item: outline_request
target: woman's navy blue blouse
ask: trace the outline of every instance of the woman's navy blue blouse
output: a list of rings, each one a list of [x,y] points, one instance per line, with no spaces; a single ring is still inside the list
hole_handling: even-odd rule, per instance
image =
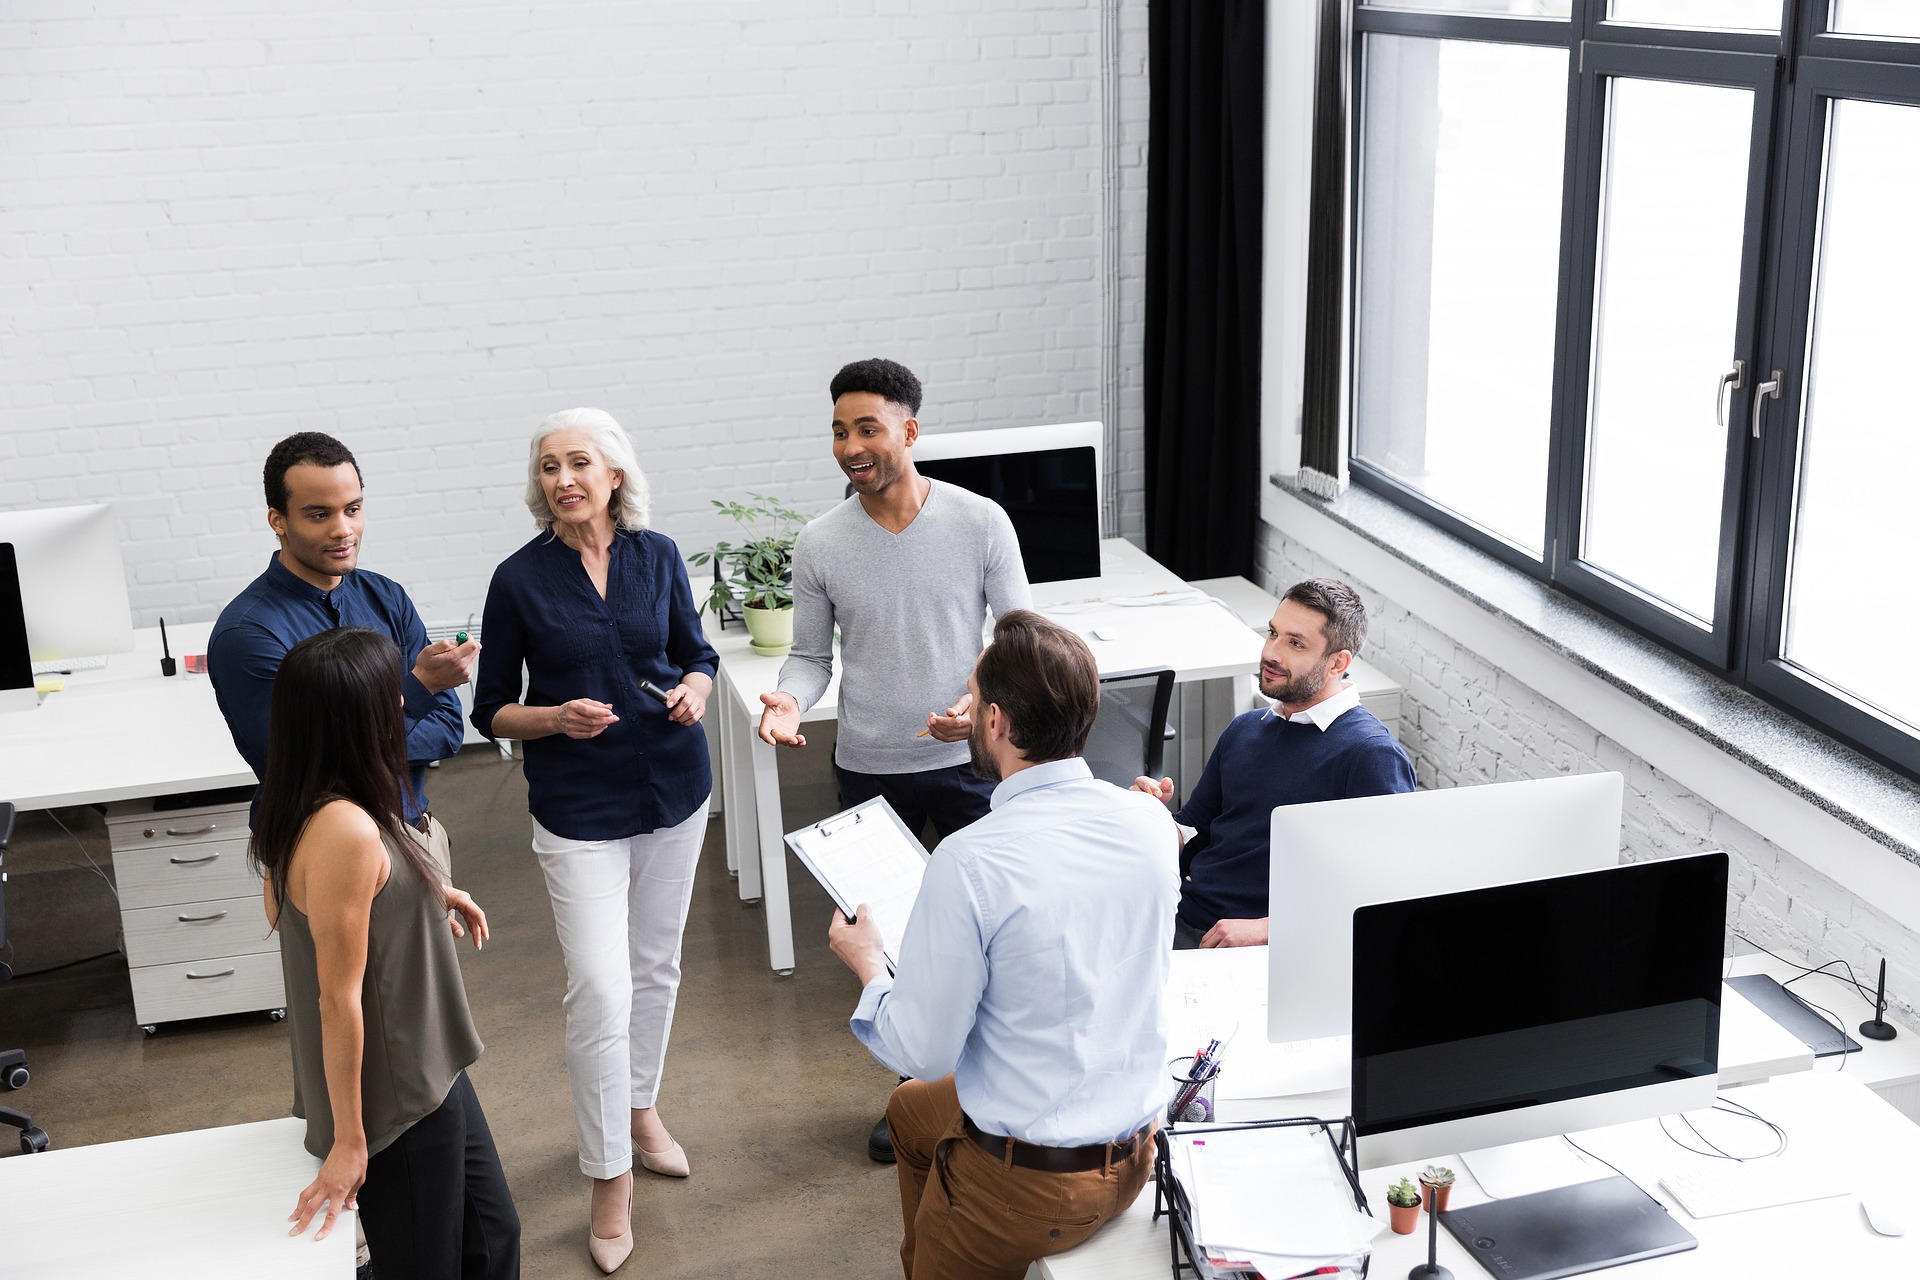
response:
[[[581,697],[611,704],[619,720],[593,739],[573,739],[561,733],[523,742],[530,809],[537,822],[556,835],[575,840],[620,839],[680,824],[711,792],[711,771],[704,729],[672,723],[663,704],[639,690],[642,678],[669,690],[689,671],[714,676],[718,656],[704,639],[683,561],[671,539],[650,530],[617,532],[611,547],[606,599],[600,598],[576,550],[544,531],[497,567],[486,599],[472,723],[491,739],[493,718],[504,705],[556,706]]]

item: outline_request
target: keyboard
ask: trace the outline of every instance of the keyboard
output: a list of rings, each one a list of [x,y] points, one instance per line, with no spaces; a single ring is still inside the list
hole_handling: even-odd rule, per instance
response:
[[[85,657],[52,659],[36,661],[31,664],[33,675],[38,676],[67,674],[82,671],[102,670],[108,666],[108,655],[97,655]]]
[[[1835,1174],[1800,1162],[1767,1159],[1742,1163],[1717,1161],[1714,1167],[1664,1175],[1659,1183],[1696,1219],[1850,1194],[1852,1184]]]

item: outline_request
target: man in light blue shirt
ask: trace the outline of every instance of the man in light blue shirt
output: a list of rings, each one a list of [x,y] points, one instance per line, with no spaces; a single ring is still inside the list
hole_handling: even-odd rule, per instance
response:
[[[853,924],[835,913],[829,943],[864,985],[851,1029],[883,1064],[908,1077],[888,1104],[905,1222],[901,1260],[909,1280],[961,1275],[1019,1280],[1032,1260],[1072,1247],[1133,1202],[1150,1171],[1154,1121],[1166,1101],[1167,1030],[1161,1008],[1178,886],[1176,829],[1155,800],[1096,780],[1079,757],[1098,704],[1098,671],[1079,636],[1027,610],[1002,615],[970,678],[972,766],[996,785],[990,814],[949,837],[929,865],[901,944],[898,976],[888,976],[880,932],[861,907]]]

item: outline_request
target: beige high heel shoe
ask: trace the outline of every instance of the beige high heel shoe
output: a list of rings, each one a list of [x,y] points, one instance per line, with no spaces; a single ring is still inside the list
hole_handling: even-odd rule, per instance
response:
[[[626,1262],[633,1252],[634,1238],[631,1221],[632,1211],[632,1187],[630,1179],[627,1212],[625,1216],[625,1228],[619,1236],[612,1238],[603,1238],[593,1233],[590,1222],[589,1239],[590,1257],[604,1274],[611,1274]]]
[[[633,1146],[636,1158],[643,1167],[655,1174],[668,1177],[685,1178],[690,1175],[690,1168],[684,1148],[675,1140],[667,1150],[655,1153],[647,1151],[636,1141]]]

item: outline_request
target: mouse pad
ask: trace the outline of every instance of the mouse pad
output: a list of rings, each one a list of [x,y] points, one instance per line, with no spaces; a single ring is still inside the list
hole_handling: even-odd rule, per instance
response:
[[[1441,1213],[1439,1223],[1457,1239],[1464,1250],[1491,1274],[1504,1280],[1550,1280],[1696,1248],[1699,1241],[1675,1221],[1662,1204],[1625,1177],[1615,1176]]]

